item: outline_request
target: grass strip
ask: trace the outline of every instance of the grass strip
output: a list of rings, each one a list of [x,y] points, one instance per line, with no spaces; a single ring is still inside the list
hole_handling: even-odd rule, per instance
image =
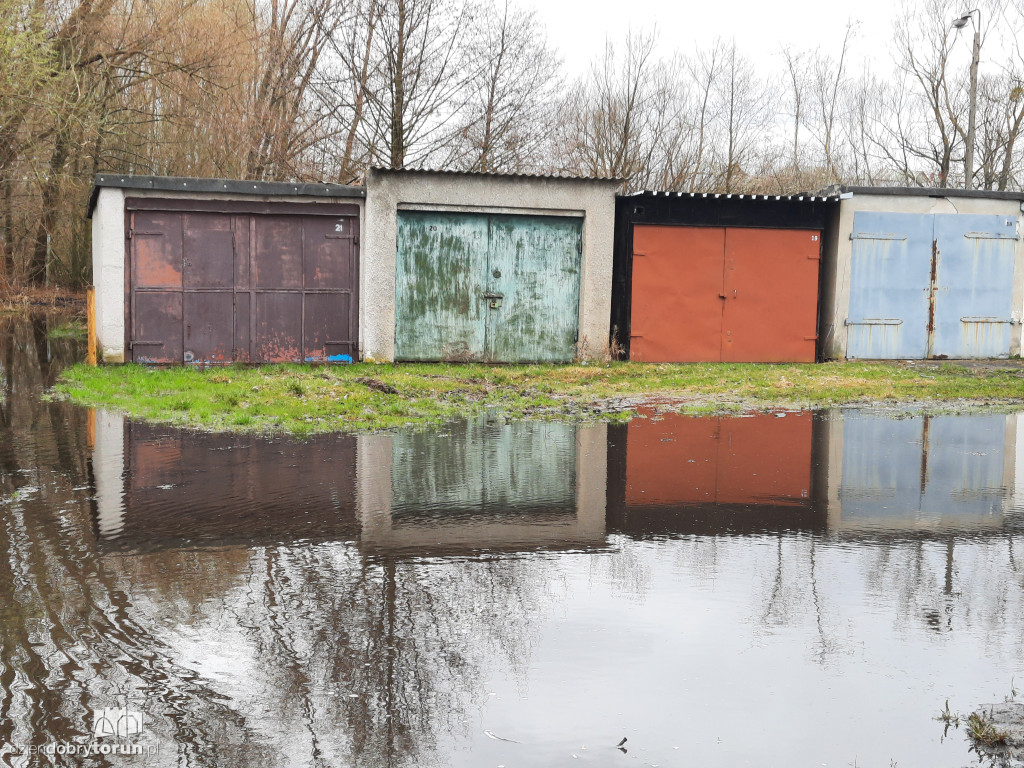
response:
[[[1016,365],[834,362],[822,364],[655,364],[616,362],[601,364],[545,365],[425,364],[359,364],[329,367],[294,365],[153,368],[133,364],[101,367],[74,366],[63,374],[51,394],[84,406],[115,409],[137,418],[214,431],[281,432],[302,435],[321,432],[374,430],[440,422],[495,409],[512,418],[627,418],[640,406],[654,404],[688,413],[757,409],[822,407],[851,404],[1024,404],[1024,369]]]

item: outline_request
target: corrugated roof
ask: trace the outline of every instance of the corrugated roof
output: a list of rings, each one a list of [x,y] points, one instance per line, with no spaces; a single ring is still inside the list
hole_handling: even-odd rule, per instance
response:
[[[1020,201],[1024,201],[1024,192],[985,190],[968,190],[948,188],[873,186],[841,186],[828,188],[825,192],[836,189],[842,194],[884,195],[899,196],[955,197]]]
[[[522,178],[550,180],[593,181],[622,183],[624,179],[608,176],[583,176],[568,174],[516,173],[490,172],[418,168],[395,168],[379,166],[373,166],[369,170],[373,172],[394,173],[429,174],[514,178]]]
[[[177,192],[212,193],[225,193],[243,195],[276,196],[347,197],[365,198],[365,187],[326,183],[292,182],[274,182],[208,178],[132,175],[119,174],[97,174],[94,179],[89,201],[87,217],[91,218],[100,188],[115,188]]]
[[[729,193],[694,192],[644,191],[627,195],[623,197],[637,198],[666,197],[687,198],[748,200],[805,202],[838,201],[838,194],[817,193],[813,194],[808,193],[788,195],[743,194]]]

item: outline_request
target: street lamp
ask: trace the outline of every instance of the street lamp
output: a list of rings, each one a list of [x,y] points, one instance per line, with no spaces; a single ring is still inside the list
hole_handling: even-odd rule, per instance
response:
[[[970,98],[968,132],[967,133],[965,159],[965,189],[970,190],[972,186],[974,167],[975,128],[976,116],[977,84],[977,75],[980,56],[981,39],[980,34],[980,20],[981,14],[979,9],[974,9],[952,22],[952,26],[959,30],[964,29],[969,22],[973,22],[974,26],[973,54],[970,72]],[[972,16],[977,12],[978,16],[976,22]]]

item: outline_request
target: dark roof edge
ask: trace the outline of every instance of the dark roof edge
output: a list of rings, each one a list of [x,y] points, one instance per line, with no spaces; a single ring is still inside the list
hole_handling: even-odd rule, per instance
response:
[[[379,166],[372,166],[369,170],[373,173],[415,174],[430,174],[478,177],[523,178],[539,180],[552,180],[597,182],[621,184],[626,180],[616,177],[594,176],[581,176],[566,174],[550,174],[515,172],[511,173],[480,171],[469,171],[417,168],[395,168]]]
[[[644,191],[617,196],[624,198],[676,198],[699,199],[746,200],[804,202],[838,201],[838,194],[827,190],[822,192],[793,194],[789,195],[760,194],[744,193],[686,192],[651,191]]]
[[[1024,192],[1015,192],[988,190],[969,190],[946,188],[875,186],[841,186],[829,188],[828,192],[835,190],[842,194],[846,194],[906,196],[918,196],[942,198],[952,197],[1020,201],[1024,201]]]
[[[207,178],[105,174],[95,174],[89,200],[87,218],[91,218],[101,188],[115,188],[190,193],[221,193],[260,196],[264,195],[285,196],[337,197],[364,198],[366,193],[365,187],[330,183],[253,181]]]

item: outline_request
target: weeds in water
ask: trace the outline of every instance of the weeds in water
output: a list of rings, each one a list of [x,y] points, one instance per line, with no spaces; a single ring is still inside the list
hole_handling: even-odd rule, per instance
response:
[[[982,712],[975,712],[968,717],[966,723],[966,731],[970,738],[980,745],[989,748],[999,745],[1005,744],[1008,734],[1004,731],[996,727],[995,723],[989,716]]]
[[[948,698],[946,699],[944,708],[935,719],[944,723],[944,736],[948,735],[949,728],[959,729],[962,717],[959,713],[951,711]]]

